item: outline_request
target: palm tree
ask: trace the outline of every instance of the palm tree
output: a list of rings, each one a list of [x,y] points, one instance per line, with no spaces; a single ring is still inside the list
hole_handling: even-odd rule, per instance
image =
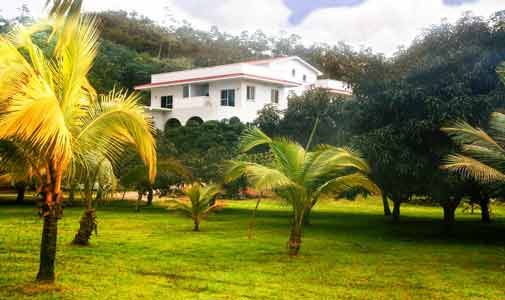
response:
[[[256,128],[248,128],[241,137],[241,151],[246,152],[260,145],[268,146],[273,155],[273,163],[268,165],[241,161],[229,161],[226,181],[232,181],[244,175],[253,187],[260,190],[271,190],[292,207],[293,213],[292,227],[288,245],[290,255],[297,256],[300,248],[305,214],[320,197],[325,194],[335,195],[354,188],[360,187],[374,193],[378,193],[378,188],[367,176],[369,169],[366,162],[351,150],[329,146],[318,146],[315,150],[308,152],[300,145],[288,139],[272,139]]]
[[[74,165],[86,165],[86,154],[97,153],[116,164],[127,147],[134,145],[149,169],[149,179],[154,179],[156,172],[156,152],[152,126],[138,102],[139,98],[138,94],[129,95],[125,92],[113,90],[107,95],[98,97],[87,79],[87,75],[94,61],[98,45],[98,33],[95,20],[89,17],[82,17],[77,13],[65,17],[55,16],[27,28],[21,26],[15,29],[7,36],[0,37],[0,102],[2,113],[0,117],[0,139],[23,143],[30,157],[38,158],[34,170],[44,170],[38,174],[42,186],[43,204],[40,212],[44,219],[40,257],[40,265],[37,279],[41,281],[54,281],[54,265],[56,254],[57,224],[62,215],[62,179],[66,173],[71,173]],[[53,49],[48,57],[32,40],[32,34],[48,30],[52,33],[47,43],[48,49]]]
[[[469,179],[482,184],[501,183],[505,182],[505,115],[501,113],[496,112],[491,115],[489,123],[489,134],[482,129],[473,127],[467,123],[462,121],[457,122],[450,126],[441,129],[446,132],[456,144],[461,147],[461,152],[449,155],[442,167],[442,168],[458,174],[464,178]],[[489,210],[489,195],[477,195],[480,200],[482,215],[482,219],[485,223],[490,221]]]
[[[216,184],[205,186],[200,183],[196,182],[184,190],[184,193],[187,197],[189,201],[181,199],[175,199],[170,201],[171,208],[181,211],[191,217],[194,223],[194,231],[199,231],[201,221],[211,212],[221,207],[216,201],[217,196],[223,191],[220,186]]]
[[[80,221],[80,227],[71,244],[84,246],[89,245],[89,241],[93,232],[97,232],[97,220],[96,211],[93,206],[93,194],[95,186],[98,185],[98,189],[104,185],[114,185],[115,177],[113,166],[109,160],[98,153],[91,153],[87,155],[86,162],[86,168],[83,166],[80,167],[76,175],[69,180],[83,183],[83,191],[84,211]],[[97,189],[97,199],[100,193]]]
[[[442,128],[442,131],[446,132],[457,145],[461,146],[461,153],[451,154],[447,158],[443,168],[457,173],[466,178],[475,180],[481,183],[489,183],[499,181],[505,181],[505,114],[495,112],[491,116],[489,124],[490,126],[489,134],[479,128],[475,128],[465,122],[457,122],[448,127]]]

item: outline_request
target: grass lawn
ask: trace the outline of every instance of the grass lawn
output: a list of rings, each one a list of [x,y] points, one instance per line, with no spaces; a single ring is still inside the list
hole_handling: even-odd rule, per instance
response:
[[[132,207],[121,206],[102,209],[97,213],[100,221],[98,236],[93,238],[91,247],[74,247],[69,244],[77,228],[81,210],[77,208],[66,208],[64,218],[60,221],[57,262],[57,284],[53,286],[40,286],[33,282],[38,266],[41,221],[32,207],[18,207],[11,205],[0,205],[0,299],[254,299],[452,299],[505,299],[505,210],[495,210],[497,221],[488,225],[479,223],[478,216],[463,215],[458,211],[458,224],[449,231],[440,223],[442,208],[402,206],[402,224],[394,225],[382,216],[380,203],[376,200],[361,200],[357,202],[341,201],[321,204],[312,215],[312,225],[305,230],[300,258],[288,258],[286,244],[289,233],[288,209],[273,201],[261,204],[252,240],[248,238],[248,228],[255,201],[228,201],[226,210],[212,216],[201,225],[202,232],[193,233],[191,220],[158,207],[143,209],[141,213],[135,213]]]

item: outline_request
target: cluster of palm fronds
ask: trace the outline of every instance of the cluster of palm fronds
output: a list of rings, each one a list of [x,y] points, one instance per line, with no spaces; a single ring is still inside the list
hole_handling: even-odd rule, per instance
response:
[[[498,181],[499,182],[505,181],[505,150],[504,146],[505,140],[505,115],[500,113],[492,113],[489,125],[489,134],[479,128],[475,128],[465,122],[457,122],[451,126],[443,129],[452,139],[456,143],[461,146],[461,153],[449,155],[443,168],[459,174],[465,178],[469,178],[485,184]]]
[[[178,210],[191,217],[194,223],[194,231],[199,231],[201,221],[207,217],[209,213],[222,208],[223,204],[216,199],[223,191],[219,185],[212,184],[210,185],[204,185],[198,182],[196,182],[184,188],[183,192],[187,199],[184,198],[180,199],[173,199],[168,202],[169,208],[172,209]]]
[[[359,187],[374,193],[378,193],[380,189],[368,178],[369,168],[366,162],[353,150],[325,145],[318,146],[312,151],[308,151],[296,142],[281,138],[270,138],[257,128],[249,128],[243,134],[241,140],[241,151],[246,152],[258,146],[267,146],[273,156],[272,162],[265,164],[243,161],[228,161],[226,181],[232,181],[243,176],[247,178],[249,184],[256,189],[272,191],[280,198],[292,207],[293,213],[292,231],[288,244],[292,255],[297,255],[300,247],[303,222],[304,217],[317,202],[322,195],[328,194],[335,195]]]

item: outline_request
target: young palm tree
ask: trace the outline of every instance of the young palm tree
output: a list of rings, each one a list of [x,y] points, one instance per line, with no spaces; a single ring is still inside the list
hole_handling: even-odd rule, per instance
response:
[[[229,161],[226,181],[232,181],[244,175],[253,187],[260,190],[270,190],[286,202],[291,205],[293,212],[291,233],[288,243],[290,255],[297,256],[300,249],[304,217],[307,210],[324,194],[338,194],[353,188],[360,187],[374,193],[378,193],[378,188],[367,176],[369,169],[367,163],[351,150],[329,146],[319,146],[314,151],[308,152],[301,145],[286,139],[272,139],[256,128],[250,128],[245,131],[241,139],[241,151],[246,152],[260,145],[267,145],[275,158],[271,165],[265,165],[241,161]]]
[[[220,206],[216,201],[217,196],[223,191],[219,185],[211,185],[205,186],[200,183],[193,183],[191,186],[184,190],[184,194],[187,196],[189,201],[174,199],[168,203],[171,204],[171,208],[182,211],[192,218],[194,225],[194,231],[199,231],[201,221],[211,212],[219,208]]]
[[[87,156],[85,169],[82,165],[77,172],[77,174],[70,179],[70,181],[74,180],[83,183],[83,188],[82,192],[84,204],[84,211],[80,221],[80,227],[71,244],[84,246],[89,245],[89,241],[93,232],[97,232],[98,225],[97,220],[96,211],[93,206],[93,201],[94,189],[97,184],[99,189],[101,185],[114,185],[115,177],[113,166],[109,160],[96,153],[90,153]],[[97,197],[99,193],[97,190]]]
[[[40,265],[37,279],[41,281],[54,281],[54,265],[56,253],[57,227],[58,220],[62,215],[62,196],[61,185],[64,174],[70,171],[72,165],[78,164],[86,165],[86,154],[97,153],[114,163],[118,161],[125,148],[134,145],[150,171],[150,179],[154,179],[156,172],[156,153],[152,125],[145,115],[137,94],[128,95],[124,92],[114,91],[99,98],[87,79],[87,75],[94,61],[98,44],[98,34],[94,19],[75,14],[64,18],[56,16],[27,28],[21,26],[17,28],[6,37],[0,36],[0,104],[2,112],[0,116],[0,138],[24,144],[31,157],[35,157],[39,160],[35,170],[44,169],[40,172],[43,200],[41,214],[44,219],[40,257]],[[31,40],[35,32],[51,30],[48,48],[53,46],[52,41],[56,41],[52,54],[48,56]]]
[[[451,126],[441,129],[448,134],[455,143],[461,146],[462,152],[459,154],[452,154],[448,156],[445,163],[442,167],[450,171],[455,172],[466,178],[473,179],[480,183],[505,182],[505,114],[495,112],[491,116],[489,134],[481,129],[473,127],[465,122],[457,122]]]

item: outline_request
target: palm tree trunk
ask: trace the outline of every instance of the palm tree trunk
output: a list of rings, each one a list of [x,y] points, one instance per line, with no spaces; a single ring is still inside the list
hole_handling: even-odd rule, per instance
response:
[[[391,212],[388,200],[387,194],[384,192],[382,192],[382,198],[384,210],[384,215],[387,216],[391,216],[392,213]]]
[[[58,195],[55,196],[52,192],[45,192],[45,206],[42,210],[44,217],[44,221],[42,233],[39,270],[36,278],[37,281],[50,282],[54,282],[55,278],[54,265],[55,265],[57,241],[57,228],[58,220],[61,216],[62,210],[61,206],[59,202]],[[57,199],[53,202],[48,200],[50,199]],[[50,206],[46,205],[51,202]]]
[[[299,253],[302,241],[301,242],[302,231],[302,227],[295,223],[292,226],[292,228],[290,236],[288,243],[288,247],[289,255],[292,256],[297,256]]]
[[[197,218],[195,218],[194,221],[194,226],[193,231],[197,232],[201,230],[199,228],[200,222],[201,221]]]
[[[97,233],[96,209],[90,208],[85,210],[80,221],[80,225],[79,229],[74,238],[71,244],[85,246],[89,245],[89,241],[93,232]]]

